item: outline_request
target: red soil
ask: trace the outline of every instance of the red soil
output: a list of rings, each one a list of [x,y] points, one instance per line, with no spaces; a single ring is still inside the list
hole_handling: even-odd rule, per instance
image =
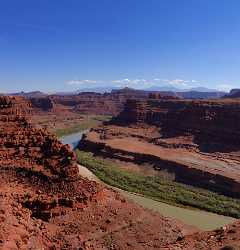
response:
[[[141,249],[160,249],[165,244],[170,244],[191,231],[188,227],[170,219],[164,218],[127,201],[117,193],[101,185],[83,178],[79,175],[74,153],[66,146],[62,145],[56,138],[43,129],[34,129],[23,115],[29,113],[31,105],[22,98],[0,98],[0,219],[0,249],[7,249]]]
[[[0,211],[0,249],[107,249],[218,249],[228,244],[238,244],[240,239],[239,223],[228,228],[217,232],[199,233],[187,237],[193,229],[175,221],[146,210],[126,200],[116,192],[94,182],[79,176],[74,154],[68,147],[63,145],[53,136],[45,130],[33,128],[25,117],[31,113],[31,105],[22,98],[6,98],[0,97]]]

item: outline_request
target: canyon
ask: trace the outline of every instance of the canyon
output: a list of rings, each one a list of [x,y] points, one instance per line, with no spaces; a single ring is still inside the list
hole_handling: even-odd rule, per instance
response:
[[[192,90],[190,91],[168,91],[146,90],[139,90],[127,87],[121,89],[115,89],[110,92],[103,93],[91,92],[86,92],[50,94],[46,94],[39,91],[14,93],[10,95],[15,96],[21,96],[31,100],[32,104],[38,108],[45,111],[56,110],[69,110],[75,112],[79,112],[82,114],[94,114],[117,115],[123,108],[126,101],[130,99],[146,100],[150,95],[167,99],[171,98],[176,99],[204,99],[215,98],[217,99],[225,95],[227,93],[214,91],[210,92],[204,92]]]
[[[175,181],[199,187],[202,187],[225,195],[240,198],[240,176],[239,165],[240,161],[239,140],[240,136],[239,131],[240,125],[239,121],[240,109],[240,102],[237,100],[200,100],[196,101],[188,100],[157,100],[151,98],[147,100],[128,100],[123,111],[109,122],[102,126],[93,129],[86,135],[82,139],[79,146],[81,149],[90,151],[102,156],[110,158],[114,158],[124,162],[132,162],[138,164],[148,164],[157,170],[162,171],[164,170],[174,175]]]
[[[207,249],[230,249],[226,247],[238,247],[240,241],[239,222],[211,232],[200,232],[194,228],[185,225],[180,222],[160,215],[137,205],[127,200],[117,192],[103,185],[80,176],[75,154],[68,145],[64,145],[52,134],[45,128],[38,128],[31,121],[32,116],[38,111],[31,101],[22,97],[11,97],[1,96],[0,101],[0,197],[0,249],[7,249],[156,249]],[[86,150],[90,148],[101,153],[102,147],[106,140],[125,139],[126,133],[131,143],[132,138],[145,141],[159,133],[159,127],[143,123],[145,115],[142,109],[132,127],[132,116],[125,115],[130,111],[125,108],[120,115],[107,124],[94,129],[81,141],[86,144]],[[123,117],[129,117],[124,119],[124,125],[119,125],[123,122]],[[155,118],[148,121],[156,123]],[[132,104],[130,110],[137,106]],[[132,156],[126,155],[131,160]],[[175,142],[175,146],[181,144]],[[162,101],[153,100],[158,103]],[[173,104],[177,100],[172,100]]]
[[[0,145],[0,184],[1,188],[0,195],[0,217],[1,221],[0,234],[0,249],[7,249],[130,249],[150,249],[159,248],[164,245],[172,243],[194,229],[183,225],[176,221],[162,217],[127,201],[116,192],[102,185],[80,176],[75,155],[68,146],[60,143],[57,138],[45,129],[37,129],[25,118],[30,116],[32,108],[30,102],[21,97],[0,97],[0,132],[1,136]]]

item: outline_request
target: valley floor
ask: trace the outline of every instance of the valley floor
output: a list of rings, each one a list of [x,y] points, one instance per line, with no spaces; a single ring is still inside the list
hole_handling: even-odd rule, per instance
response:
[[[196,227],[202,230],[213,230],[235,221],[235,219],[231,217],[219,215],[217,214],[190,208],[179,207],[179,204],[172,205],[165,203],[169,201],[162,202],[158,200],[155,200],[141,194],[135,192],[125,191],[130,189],[122,187],[119,185],[114,185],[111,181],[111,187],[119,191],[127,198],[146,208],[159,212],[162,215],[176,219],[181,221],[188,225]],[[99,171],[94,170],[94,168],[91,168],[91,161],[95,166],[97,161],[99,167],[100,160],[92,159],[88,158],[88,164],[86,164],[86,152],[77,151],[79,162],[85,165],[79,165],[79,173],[83,176],[95,181],[105,181],[105,183],[109,184],[111,180],[106,180],[107,177],[103,178],[103,169],[99,169]],[[121,182],[121,176],[119,176],[119,182]],[[82,159],[85,155],[85,161]],[[120,188],[126,189],[124,190]]]

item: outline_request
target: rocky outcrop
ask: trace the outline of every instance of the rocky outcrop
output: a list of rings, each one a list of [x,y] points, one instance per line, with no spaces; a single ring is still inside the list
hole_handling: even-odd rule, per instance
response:
[[[149,98],[164,99],[176,99],[178,98],[174,93],[170,92],[155,92],[139,90],[132,89],[128,88],[118,90],[114,90],[110,93],[105,93],[103,94],[91,92],[83,92],[76,95],[63,95],[65,96],[57,95],[49,96],[53,103],[57,105],[60,105],[71,108],[72,111],[83,114],[94,114],[113,115],[117,115],[123,108],[126,101],[130,99],[145,100]]]
[[[0,249],[84,249],[88,250],[103,249],[183,249],[187,250],[194,249],[213,249],[230,249],[226,246],[239,246],[240,238],[239,230],[240,226],[238,222],[214,232],[199,233],[189,235],[192,230],[178,222],[146,210],[126,200],[118,193],[102,185],[98,184],[80,176],[73,152],[68,147],[63,145],[52,135],[45,130],[34,128],[28,120],[32,111],[32,104],[23,98],[17,97],[0,97],[0,223]],[[150,130],[145,136],[139,134],[139,138],[155,137]],[[117,135],[103,132],[102,138]],[[128,133],[138,135],[135,130]],[[101,149],[103,145],[93,144]],[[132,157],[138,157],[137,155],[132,153]],[[118,135],[123,136],[119,131]]]
[[[123,111],[109,123],[101,127],[93,129],[82,139],[79,146],[84,149],[109,158],[116,158],[122,161],[135,163],[139,165],[147,163],[157,170],[165,170],[174,175],[176,181],[195,186],[209,189],[229,196],[240,197],[240,132],[240,102],[231,101],[195,101],[173,100],[161,100],[151,99],[146,101],[134,100],[128,100]]]
[[[124,134],[117,132],[117,128],[108,127],[108,130],[101,129],[101,131],[92,130],[89,134],[83,137],[78,147],[83,150],[93,152],[97,155],[126,162],[131,162],[140,165],[146,164],[159,171],[166,171],[174,177],[175,181],[186,184],[207,189],[226,195],[240,198],[240,175],[238,167],[239,162],[229,163],[208,155],[199,155],[199,153],[186,150],[185,145],[175,145],[166,143],[166,142],[159,145],[153,145],[152,143],[146,142],[144,137],[138,136],[139,139],[136,140],[136,135],[133,137],[129,136],[124,136]],[[115,135],[110,136],[108,134],[111,133]]]
[[[58,112],[63,112],[68,111],[81,114],[98,115],[107,115],[116,116],[122,111],[127,100],[143,100],[147,101],[148,99],[165,100],[173,100],[185,98],[194,98],[192,99],[201,98],[206,99],[219,97],[222,95],[214,95],[214,92],[209,93],[203,92],[182,92],[160,91],[151,91],[139,90],[128,88],[122,88],[124,89],[113,90],[109,93],[81,92],[78,94],[64,94],[48,95],[37,91],[33,92],[26,93],[22,92],[17,94],[18,96],[22,96],[30,99],[37,112],[42,111],[47,112],[45,111]]]
[[[176,250],[183,249],[190,250],[194,249],[199,250],[207,250],[205,249],[214,250],[236,250],[240,249],[240,235],[238,232],[240,225],[239,221],[236,223],[216,230],[212,232],[207,232],[199,233],[179,239],[176,243],[170,246],[167,246],[162,249],[169,250]]]
[[[86,92],[87,93],[80,93],[79,95],[63,96],[50,96],[50,98],[55,105],[60,105],[66,107],[68,107],[71,111],[82,114],[88,114],[109,115],[114,115],[118,114],[123,107],[124,101],[117,98],[113,98],[111,95],[107,94],[90,93]]]
[[[67,146],[63,145],[52,135],[45,130],[34,128],[24,114],[31,112],[31,103],[22,98],[0,97],[0,104],[0,223],[0,249],[7,249],[141,249],[160,249],[164,245],[170,245],[189,232],[189,228],[175,221],[162,217],[125,200],[121,195],[101,185],[80,176],[74,153]]]
[[[192,134],[195,140],[203,150],[214,150],[214,145],[219,150],[227,150],[226,147],[240,147],[240,102],[214,101],[183,101],[185,100],[168,101],[146,100],[148,101],[128,100],[125,106],[125,108],[116,119],[113,120],[113,123],[122,124],[146,123],[147,124],[156,126],[161,128],[162,137],[169,137]]]
[[[0,94],[0,110],[1,114],[5,116],[5,118],[12,115],[13,116],[15,115],[26,116],[30,115],[32,112],[33,108],[30,102],[25,99],[26,98],[21,97],[17,97],[1,96]]]
[[[49,111],[53,109],[54,105],[50,98],[48,97],[41,97],[39,98],[31,98],[30,100],[32,104],[34,107],[43,111]]]
[[[0,154],[1,164],[8,166],[12,164],[20,167],[22,166],[31,168],[35,165],[45,173],[52,176],[56,175],[67,176],[75,169],[75,175],[77,172],[77,167],[72,167],[71,162],[75,160],[75,157],[72,151],[68,147],[61,144],[56,137],[48,133],[46,130],[33,128],[24,115],[31,114],[31,103],[20,97],[15,97],[11,98],[7,97],[2,97],[0,100],[1,103],[8,103],[0,109]]]
[[[240,89],[232,89],[229,94],[223,96],[223,98],[240,98]]]

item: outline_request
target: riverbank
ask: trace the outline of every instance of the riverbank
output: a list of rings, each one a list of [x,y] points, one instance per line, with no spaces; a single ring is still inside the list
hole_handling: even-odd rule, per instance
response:
[[[219,215],[217,214],[195,209],[179,207],[179,205],[169,204],[155,199],[155,197],[153,198],[146,197],[145,195],[138,194],[135,192],[129,192],[125,190],[120,189],[116,187],[111,187],[116,190],[122,193],[125,197],[132,200],[138,204],[144,207],[158,212],[162,215],[167,217],[171,217],[180,220],[186,224],[194,226],[202,230],[213,230],[219,227],[232,223],[235,219],[231,217]],[[98,182],[104,180],[103,176],[108,173],[108,169],[102,169],[103,166],[99,166],[99,162],[97,158],[88,158],[88,164],[83,164],[83,161],[81,160],[82,165],[79,165],[79,174],[92,180]],[[62,138],[63,142],[69,144],[73,145],[77,145],[83,132],[82,131],[81,135],[77,133]],[[99,173],[92,171],[91,167],[89,167],[89,164],[97,168],[98,168]],[[123,176],[117,176],[116,182],[118,180]],[[85,152],[81,152],[81,154],[83,157]],[[137,189],[139,185],[135,183]],[[113,186],[118,186],[113,183],[112,182]],[[111,174],[111,170],[109,173]],[[97,178],[96,173],[98,176]]]
[[[193,226],[201,230],[215,230],[215,229],[226,225],[235,221],[233,218],[219,215],[211,213],[198,210],[193,210],[174,206],[161,202],[150,199],[138,194],[128,192],[114,187],[110,187],[120,192],[123,196],[144,207],[160,213],[162,215],[166,217],[170,217],[181,221],[188,225]],[[79,174],[84,177],[97,182],[102,182],[98,177],[93,174],[90,170],[83,166],[79,164]]]
[[[92,116],[86,116],[83,120],[83,121],[76,124],[72,126],[56,130],[55,133],[58,137],[68,136],[69,135],[81,132],[85,130],[87,130],[102,123],[102,122],[107,121],[111,118],[110,116],[98,115],[94,115],[96,116],[90,115]]]
[[[125,169],[121,169],[118,165],[108,160],[96,157],[91,153],[77,150],[76,153],[80,164],[86,167],[105,183],[112,186],[122,189],[129,192],[141,194],[148,198],[175,206],[199,209],[214,213],[236,218],[240,218],[240,200],[218,194],[205,189],[202,189],[179,183],[156,176],[146,176],[143,174],[134,173]]]
[[[85,130],[72,134],[61,137],[58,139],[64,144],[69,144],[73,150],[76,148],[83,135],[83,134],[88,132],[88,130]]]

